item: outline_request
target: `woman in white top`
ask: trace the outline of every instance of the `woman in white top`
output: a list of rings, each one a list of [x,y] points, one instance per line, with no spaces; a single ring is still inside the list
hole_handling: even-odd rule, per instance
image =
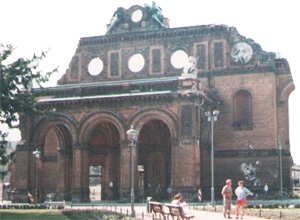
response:
[[[182,202],[183,198],[182,194],[180,193],[179,193],[175,195],[173,200],[171,204],[173,205],[177,205],[182,207],[186,206],[186,202]],[[183,210],[184,214],[186,214],[186,212],[187,211]]]

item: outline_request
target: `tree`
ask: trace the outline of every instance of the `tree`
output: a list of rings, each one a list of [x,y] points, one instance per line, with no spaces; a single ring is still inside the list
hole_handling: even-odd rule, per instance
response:
[[[16,60],[10,62],[14,49],[12,45],[6,45],[0,44],[0,124],[6,124],[10,128],[18,128],[18,113],[22,113],[30,115],[42,112],[37,108],[37,104],[35,100],[35,95],[31,91],[33,83],[41,87],[44,82],[48,81],[51,74],[56,71],[56,69],[50,72],[44,73],[38,69],[40,62],[46,57],[46,53],[42,52],[40,56],[33,55],[32,59],[19,58]],[[0,130],[0,156],[1,160],[0,165],[6,165],[9,161],[9,156],[6,152],[7,139],[7,133],[5,133]],[[3,176],[7,173],[3,172],[1,176]]]

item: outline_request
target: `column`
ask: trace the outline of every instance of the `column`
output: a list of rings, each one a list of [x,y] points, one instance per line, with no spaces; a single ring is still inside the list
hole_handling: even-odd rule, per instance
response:
[[[130,200],[130,163],[131,159],[130,150],[130,144],[127,140],[123,140],[120,144],[121,145],[121,149],[120,176],[120,200],[129,202]]]
[[[88,186],[89,179],[88,181],[89,175],[89,152],[88,147],[82,144],[74,144],[73,149],[73,173],[72,202],[88,202],[90,201],[89,196],[89,184]]]
[[[29,198],[27,194],[30,188],[33,189],[34,185],[34,166],[32,166],[30,170],[28,166],[29,162],[29,158],[31,158],[32,162],[31,164],[35,165],[34,164],[34,159],[32,155],[32,151],[29,151],[26,144],[18,144],[16,148],[16,153],[15,168],[14,173],[15,171],[15,192],[13,196],[13,201],[14,203],[18,203],[22,202],[26,203],[28,202],[27,198]],[[29,186],[30,181],[31,182],[31,186]],[[30,191],[33,193],[33,190]]]
[[[60,148],[58,149],[57,172],[57,187],[56,196],[56,200],[61,201],[65,199],[65,195],[66,191],[65,187],[66,185],[66,168],[65,164],[66,156],[65,158],[66,153],[65,149]]]

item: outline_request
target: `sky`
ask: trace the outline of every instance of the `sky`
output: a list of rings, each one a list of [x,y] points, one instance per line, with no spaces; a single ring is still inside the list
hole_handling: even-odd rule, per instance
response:
[[[0,43],[13,45],[16,49],[14,53],[15,57],[32,57],[34,53],[38,54],[48,50],[47,58],[39,66],[46,72],[58,67],[59,72],[52,76],[48,86],[55,86],[57,81],[65,72],[77,47],[80,37],[86,37],[104,35],[106,31],[106,27],[115,11],[119,7],[129,8],[134,5],[152,4],[151,0],[111,0],[107,1],[95,0],[25,0],[0,0],[1,23],[0,28]],[[296,88],[300,86],[300,63],[299,57],[300,45],[298,41],[300,37],[299,25],[300,17],[298,1],[292,0],[253,0],[249,1],[233,0],[197,0],[174,1],[168,0],[156,0],[156,5],[160,6],[164,16],[170,19],[170,28],[199,25],[216,24],[223,24],[236,27],[241,35],[251,39],[260,44],[263,50],[279,54],[282,58],[286,58],[289,62],[296,89],[291,95],[289,100],[290,122],[290,134],[291,152],[295,162],[300,164],[300,137],[299,132],[300,90]],[[20,140],[19,131],[10,131],[9,140]]]

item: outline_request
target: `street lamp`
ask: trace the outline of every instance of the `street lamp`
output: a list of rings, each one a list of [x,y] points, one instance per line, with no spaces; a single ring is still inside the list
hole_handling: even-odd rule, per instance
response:
[[[214,189],[214,122],[218,121],[217,120],[218,114],[219,116],[219,111],[217,110],[213,110],[212,114],[210,111],[205,112],[206,117],[208,118],[208,122],[211,122],[211,186],[211,203],[213,207],[214,205],[215,194]]]
[[[282,200],[283,192],[283,187],[282,172],[282,149],[281,138],[279,134],[278,137],[278,145],[280,160],[280,197]]]
[[[131,143],[131,214],[133,218],[135,216],[134,205],[134,152],[136,144],[138,137],[138,131],[134,129],[133,125],[130,130],[127,131],[127,135],[128,139]]]
[[[2,159],[4,162],[4,158],[3,160],[1,156],[0,158],[0,162],[2,165],[1,181],[2,183],[2,192],[1,199],[2,197],[1,201],[2,199],[2,203],[3,205],[3,201],[4,189],[4,165],[2,163]]]
[[[35,202],[37,205],[38,195],[38,160],[40,156],[41,152],[36,149],[33,153],[33,154],[35,157],[35,172],[36,170],[35,175],[35,195],[34,193],[35,197]]]

